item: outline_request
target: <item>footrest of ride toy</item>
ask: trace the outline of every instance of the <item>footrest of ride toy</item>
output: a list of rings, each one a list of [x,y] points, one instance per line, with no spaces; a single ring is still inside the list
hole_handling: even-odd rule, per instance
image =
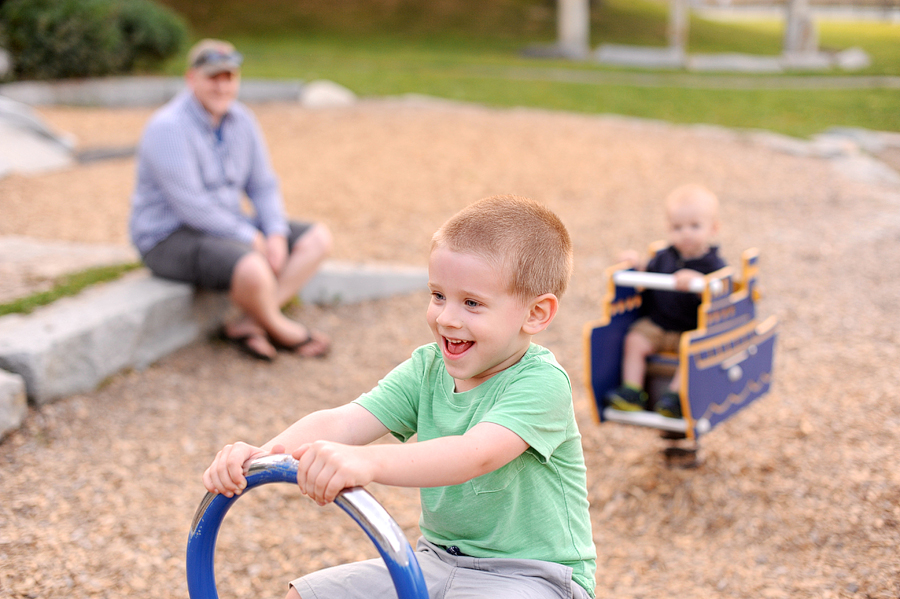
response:
[[[687,430],[686,421],[682,419],[668,418],[654,412],[644,411],[635,411],[633,412],[618,410],[608,407],[603,410],[603,418],[608,421],[643,426],[666,431],[685,433]]]

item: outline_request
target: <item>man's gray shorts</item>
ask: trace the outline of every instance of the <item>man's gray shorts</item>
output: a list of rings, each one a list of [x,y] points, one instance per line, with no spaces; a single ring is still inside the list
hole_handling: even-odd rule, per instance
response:
[[[559,564],[534,560],[495,558],[478,558],[454,555],[420,537],[417,546],[416,557],[421,567],[430,599],[589,599],[589,594],[578,584],[573,581],[571,568]],[[304,599],[396,599],[397,595],[389,573],[382,559],[378,558],[320,570],[295,580],[290,583]]]
[[[181,227],[151,249],[141,259],[155,276],[189,283],[201,288],[219,290],[229,290],[234,267],[242,257],[253,250],[251,245],[234,240],[214,236],[186,227]],[[287,238],[289,251],[293,251],[294,243],[312,227],[312,223],[297,222],[291,221]]]

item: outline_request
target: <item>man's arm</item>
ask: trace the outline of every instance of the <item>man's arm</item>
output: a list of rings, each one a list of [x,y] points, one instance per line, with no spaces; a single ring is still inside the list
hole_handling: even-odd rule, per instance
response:
[[[485,422],[477,425],[461,436],[451,436],[402,445],[351,446],[327,441],[318,441],[301,445],[292,455],[299,460],[298,483],[302,491],[321,505],[331,502],[341,490],[355,486],[363,486],[371,482],[395,486],[416,487],[433,487],[459,484],[502,467],[524,452],[528,447],[524,440],[512,431],[500,425]]]
[[[289,229],[285,214],[279,180],[273,169],[269,155],[262,132],[255,118],[251,112],[247,111],[242,113],[247,119],[249,126],[250,142],[252,147],[250,169],[244,191],[255,208],[260,227],[267,238],[276,235],[286,235]]]
[[[270,266],[276,277],[280,275],[288,257],[289,251],[287,240],[285,236],[277,234],[269,236],[265,240],[265,252],[262,254],[265,255]]]
[[[244,466],[249,460],[272,454],[292,452],[304,443],[319,440],[325,440],[350,445],[362,445],[367,444],[387,434],[388,430],[378,419],[367,410],[356,404],[351,403],[336,408],[314,412],[298,420],[284,431],[259,448],[242,442],[227,445],[220,451],[203,475],[204,486],[211,492],[224,494],[229,497],[241,493],[246,486]]]

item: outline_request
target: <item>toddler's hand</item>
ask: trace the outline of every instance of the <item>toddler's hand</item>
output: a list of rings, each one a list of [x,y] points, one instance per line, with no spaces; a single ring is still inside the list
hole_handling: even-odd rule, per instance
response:
[[[702,279],[703,275],[699,272],[691,269],[681,269],[673,274],[675,285],[675,289],[681,291],[689,291],[691,282],[696,279]]]
[[[638,252],[634,250],[624,250],[619,256],[619,261],[628,263],[630,268],[639,268],[641,265],[641,260],[640,256]]]

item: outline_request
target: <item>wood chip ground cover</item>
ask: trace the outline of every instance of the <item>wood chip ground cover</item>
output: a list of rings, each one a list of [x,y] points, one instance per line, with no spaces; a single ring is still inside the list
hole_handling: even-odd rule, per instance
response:
[[[449,103],[377,100],[342,109],[310,110],[278,103],[253,106],[265,132],[291,215],[326,222],[336,234],[334,259],[423,265],[431,233],[463,205],[492,193],[517,193],[543,201],[563,217],[576,243],[576,270],[557,322],[536,340],[554,350],[572,378],[576,408],[585,448],[598,564],[597,597],[757,598],[900,597],[900,368],[900,259],[900,190],[896,185],[853,179],[835,168],[835,161],[782,154],[737,131],[522,109],[498,110]],[[0,443],[0,595],[7,597],[187,597],[183,558],[190,520],[203,494],[199,475],[222,444],[241,439],[261,443],[303,413],[353,399],[428,339],[424,292],[351,306],[299,306],[293,314],[334,337],[334,352],[324,361],[282,356],[273,364],[259,364],[220,342],[201,341],[142,371],[115,375],[102,388],[31,411],[23,427]],[[654,431],[595,423],[584,387],[582,326],[596,317],[602,271],[624,248],[639,248],[664,235],[660,199],[678,183],[704,182],[722,198],[723,252],[732,263],[747,246],[762,250],[760,313],[780,317],[773,392],[704,438],[699,469],[667,468],[660,452],[667,444]],[[269,485],[240,500],[226,518],[216,554],[219,591],[222,597],[282,596],[290,578],[324,566],[377,555],[358,527],[338,507],[317,508],[288,485]],[[133,184],[134,159],[119,159],[33,176],[0,179],[0,235],[127,245],[128,198]],[[82,148],[135,144],[150,110],[42,109],[47,121],[78,136]],[[373,485],[371,489],[413,541],[417,535],[417,491]]]

